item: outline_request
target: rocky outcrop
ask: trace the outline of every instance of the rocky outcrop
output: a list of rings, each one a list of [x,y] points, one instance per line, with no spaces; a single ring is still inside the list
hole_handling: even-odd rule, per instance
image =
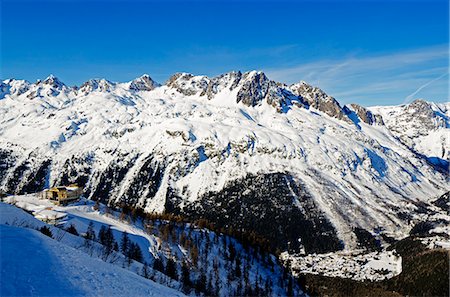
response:
[[[208,89],[209,79],[205,76],[194,76],[188,73],[177,73],[169,78],[165,85],[170,88],[174,89],[178,92],[186,96],[192,96],[200,93],[203,94]]]
[[[444,211],[446,211],[449,215],[450,213],[450,191],[449,191],[440,196],[439,198],[432,202],[434,205],[440,208]]]
[[[353,122],[349,119],[337,100],[327,94],[319,88],[310,85],[302,81],[302,82],[292,85],[288,88],[292,91],[292,93],[302,98],[309,106],[318,110],[330,116],[347,122],[352,123]]]
[[[374,113],[378,113],[382,115],[385,125],[391,132],[395,136],[405,145],[415,152],[428,157],[433,164],[443,164],[444,169],[448,171],[448,162],[450,158],[448,143],[449,139],[448,127],[450,129],[450,122],[449,117],[450,109],[448,104],[441,104],[428,102],[424,100],[419,99],[407,104],[398,106],[384,107],[373,107],[369,109]]]
[[[351,104],[344,106],[344,111],[345,111],[347,115],[351,115],[353,113],[362,121],[367,124],[372,125],[376,124],[380,125],[384,125],[384,123],[381,115],[375,114],[374,114],[370,111],[364,107],[357,104]]]
[[[30,88],[30,83],[27,81],[23,80],[7,79],[9,80],[2,81],[0,84],[0,99],[4,98],[7,95],[15,96],[19,96],[27,92]]]
[[[152,79],[149,75],[145,74],[140,77],[130,82],[129,90],[137,92],[138,91],[150,91],[160,86],[159,84]]]
[[[242,80],[241,87],[237,95],[236,102],[241,102],[245,105],[253,107],[258,105],[265,101],[270,105],[277,109],[278,112],[283,111],[283,108],[290,104],[291,100],[296,98],[286,89],[284,85],[268,79],[266,75],[262,72],[251,71],[244,74]]]
[[[208,99],[209,100],[213,99],[215,95],[226,88],[227,88],[231,91],[238,87],[239,84],[242,78],[242,74],[239,70],[238,72],[231,72],[215,77],[211,79],[205,92],[204,92],[200,95],[206,95]]]
[[[241,103],[247,106],[252,107],[259,106],[262,102],[266,102],[275,108],[280,112],[285,110],[294,101],[299,101],[299,98],[291,93],[284,85],[268,79],[264,73],[259,71],[252,71],[241,74],[241,72],[231,72],[210,79],[204,76],[193,76],[192,74],[182,73],[175,74],[166,82],[166,86],[175,90],[179,93],[188,96],[199,95],[200,97],[204,96],[209,100],[214,99],[217,94],[226,89],[230,91],[237,89],[236,99],[236,103]]]
[[[260,72],[252,72],[244,74],[242,86],[237,94],[236,103],[242,102],[244,105],[251,106],[255,106],[265,99],[269,92],[269,88],[273,88],[275,83],[269,80],[264,73]]]
[[[421,99],[418,99],[405,106],[404,112],[408,114],[411,118],[414,117],[416,121],[419,121],[421,126],[426,129],[436,129],[446,127],[447,122],[448,118],[444,116],[442,112],[434,110],[431,104]]]
[[[160,187],[161,183],[164,173],[164,167],[159,163],[150,155],[146,159],[143,163],[139,168],[136,173],[130,181],[127,189],[122,195],[118,197],[118,202],[133,206],[138,204],[140,200],[152,199],[156,194]]]
[[[91,79],[86,82],[82,84],[78,90],[79,95],[80,93],[86,95],[94,91],[105,92],[109,92],[113,89],[114,85],[114,83],[104,79]]]
[[[67,86],[63,83],[56,77],[52,75],[51,75],[45,79],[42,83],[43,85],[47,85],[54,89],[59,90],[63,90]]]
[[[7,94],[9,94],[11,86],[3,82],[0,82],[0,99],[4,98]]]
[[[2,150],[0,153],[0,157],[4,158],[4,160],[0,162],[0,174],[0,181],[4,186],[6,193],[15,194],[24,194],[38,192],[43,190],[47,186],[49,171],[50,173],[51,160],[47,159],[41,160],[38,155],[33,152],[29,154],[27,159],[23,160],[19,160],[18,156],[14,155],[12,151]]]

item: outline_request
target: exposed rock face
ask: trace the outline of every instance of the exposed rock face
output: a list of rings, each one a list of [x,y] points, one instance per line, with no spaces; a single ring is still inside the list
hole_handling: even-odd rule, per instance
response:
[[[248,106],[255,106],[265,99],[269,92],[269,88],[273,87],[274,83],[268,80],[265,74],[261,72],[251,72],[244,74],[243,78],[244,82],[242,86],[237,95],[236,100],[238,103],[242,101],[242,103]]]
[[[61,90],[66,87],[64,83],[63,83],[56,77],[52,75],[51,75],[43,81],[42,84],[47,85],[57,90]]]
[[[237,95],[237,102],[241,102],[248,106],[254,106],[258,105],[265,100],[270,105],[276,108],[279,113],[286,107],[291,104],[291,100],[296,101],[300,100],[290,92],[284,85],[268,79],[266,75],[262,72],[249,72],[244,74],[242,86]]]
[[[211,100],[222,91],[226,89],[230,91],[237,89],[236,98],[236,103],[241,103],[247,106],[252,107],[259,106],[262,102],[266,102],[275,108],[280,112],[284,110],[294,102],[298,103],[302,100],[293,94],[283,85],[274,81],[269,80],[263,72],[251,71],[243,74],[240,72],[231,72],[210,79],[203,76],[194,76],[190,74],[183,73],[179,73],[173,76],[167,81],[166,86],[174,89],[178,92],[186,96],[191,96],[195,95],[204,96],[209,100]]]
[[[0,184],[2,184],[4,180],[6,180],[8,173],[8,171],[16,165],[17,161],[17,157],[12,150],[0,148]]]
[[[146,199],[152,199],[156,194],[160,187],[161,183],[164,173],[164,169],[163,165],[154,160],[152,156],[148,156],[130,180],[130,184],[128,188],[119,198],[119,202],[125,203],[129,205],[135,205],[139,203],[139,200]]]
[[[344,110],[347,114],[351,114],[353,112],[357,115],[360,120],[367,124],[371,125],[376,124],[380,125],[384,125],[384,123],[381,115],[375,114],[374,114],[370,111],[364,107],[357,104],[351,104],[347,106],[344,106]]]
[[[320,88],[314,87],[304,82],[300,82],[289,87],[292,92],[296,95],[301,97],[310,106],[330,116],[347,122],[352,124],[352,122],[346,115],[343,109],[337,101],[332,97],[328,95],[323,91]]]
[[[448,120],[448,118],[444,116],[442,112],[433,109],[431,104],[421,99],[418,99],[405,106],[404,112],[408,115],[404,115],[416,119],[414,120],[418,122],[413,125],[418,128],[422,128],[424,130],[436,129],[446,127]]]
[[[206,95],[208,99],[209,100],[213,99],[215,95],[226,88],[231,91],[238,87],[239,84],[242,78],[242,74],[239,70],[238,72],[231,72],[215,77],[211,79],[205,92],[200,95]]]
[[[10,92],[11,87],[10,85],[3,82],[0,82],[0,99],[3,98],[4,98],[4,96]]]
[[[192,74],[184,73],[178,73],[169,78],[169,79],[166,83],[167,87],[173,88],[180,93],[186,96],[192,96],[197,94],[206,92],[208,87],[209,79],[204,76],[193,76]]]
[[[450,126],[450,122],[449,118],[450,108],[445,104],[437,104],[418,99],[409,104],[399,106],[383,107],[373,107],[369,109],[375,114],[377,113],[381,115],[386,126],[400,141],[416,152],[435,159],[430,159],[433,163],[440,164],[447,168],[450,160],[449,135],[448,130]]]
[[[54,183],[55,185],[59,184],[64,185],[73,184],[77,184],[82,187],[86,187],[85,194],[89,194],[87,184],[88,186],[92,173],[92,162],[93,164],[92,156],[88,154],[84,155],[78,156],[73,156],[69,159],[65,160],[64,164],[62,167],[61,174]]]
[[[449,191],[440,196],[438,199],[433,202],[433,204],[445,211],[448,213],[446,214],[450,214],[450,191]]]
[[[10,91],[10,93],[14,95],[19,96],[27,92],[30,88],[30,83],[26,81],[22,80],[17,80],[19,81],[12,81],[8,84],[11,86]]]
[[[403,106],[398,112],[398,118],[391,121],[391,126],[393,126],[393,121],[394,122],[407,122],[415,129],[418,134],[426,134],[429,130],[434,130],[448,126],[448,116],[445,115],[446,111],[441,110],[438,108],[433,108],[432,104],[420,99],[418,99],[409,104]],[[399,130],[403,128],[401,124],[397,126]]]
[[[129,89],[133,91],[150,91],[160,86],[160,85],[153,80],[152,79],[149,75],[146,74],[142,76],[132,81],[131,81]]]
[[[104,92],[108,92],[111,91],[114,85],[113,83],[107,80],[103,79],[92,79],[82,84],[79,89],[78,92],[85,95],[90,93],[94,91]]]

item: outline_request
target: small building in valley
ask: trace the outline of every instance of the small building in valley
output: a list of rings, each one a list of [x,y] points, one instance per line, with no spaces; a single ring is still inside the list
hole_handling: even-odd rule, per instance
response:
[[[49,224],[56,224],[67,217],[67,213],[59,212],[54,210],[50,207],[34,212],[33,214],[36,218]]]
[[[54,201],[56,205],[66,205],[68,204],[79,200],[82,194],[82,188],[77,186],[78,185],[72,184],[74,185],[66,186],[59,186],[44,190],[43,194],[44,198]]]

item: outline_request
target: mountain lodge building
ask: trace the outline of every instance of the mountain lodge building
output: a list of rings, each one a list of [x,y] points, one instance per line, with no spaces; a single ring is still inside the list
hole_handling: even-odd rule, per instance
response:
[[[44,197],[55,202],[55,204],[60,205],[66,205],[72,202],[79,200],[79,199],[82,194],[82,188],[77,186],[78,185],[72,184],[74,185],[67,186],[63,186],[53,187],[49,189],[44,190]]]

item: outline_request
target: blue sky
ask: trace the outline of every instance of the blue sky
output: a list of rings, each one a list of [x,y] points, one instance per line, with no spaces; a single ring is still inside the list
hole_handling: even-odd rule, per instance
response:
[[[441,102],[449,100],[448,66],[449,10],[447,1],[436,0],[420,1],[371,1],[367,0],[341,1],[336,0],[320,1],[160,1],[141,0],[129,1],[89,1],[75,0],[47,1],[1,0],[1,78],[18,78],[33,81],[53,74],[69,85],[80,84],[88,79],[101,77],[116,81],[128,81],[146,72],[159,82],[163,82],[174,72],[187,72],[212,76],[232,70],[264,70],[270,78],[288,83],[304,80],[320,87],[343,103],[356,102],[365,105],[402,104],[418,97]]]

